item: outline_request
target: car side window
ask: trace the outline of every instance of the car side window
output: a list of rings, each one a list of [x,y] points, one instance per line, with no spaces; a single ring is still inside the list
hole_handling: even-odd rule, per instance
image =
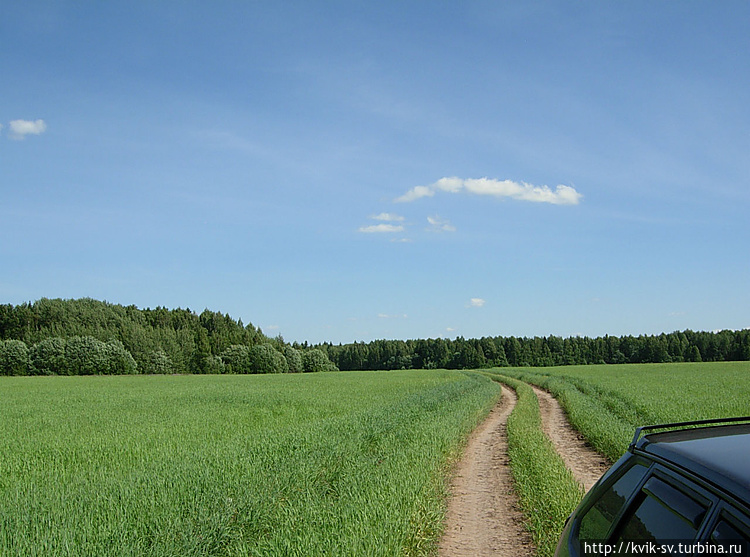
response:
[[[750,551],[750,526],[725,512],[722,512],[716,525],[712,531],[710,537],[710,544],[723,547],[723,551],[718,551],[715,553],[722,553],[738,555],[747,555]]]
[[[599,542],[604,541],[615,519],[648,470],[649,468],[640,464],[636,464],[631,467],[605,491],[597,501],[584,515],[580,521],[578,539],[581,544],[587,542]]]
[[[618,541],[651,540],[693,540],[708,509],[708,503],[701,502],[679,489],[656,477],[651,477],[644,485],[619,528]]]

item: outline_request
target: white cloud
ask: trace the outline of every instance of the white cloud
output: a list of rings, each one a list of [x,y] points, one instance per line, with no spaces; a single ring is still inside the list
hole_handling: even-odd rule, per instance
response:
[[[384,233],[386,234],[402,232],[405,230],[405,226],[401,224],[394,224],[405,221],[404,217],[396,214],[383,212],[379,214],[368,217],[373,220],[384,221],[379,224],[375,224],[361,227],[357,231],[364,233]],[[406,238],[399,241],[408,241]]]
[[[385,221],[393,222],[393,221],[397,222],[401,222],[405,220],[404,217],[396,214],[384,212],[376,215],[369,217],[374,220]]]
[[[546,185],[536,186],[523,182],[516,182],[509,180],[499,180],[486,178],[474,179],[462,179],[455,177],[445,177],[428,186],[416,186],[393,201],[398,202],[410,202],[425,197],[432,197],[438,190],[453,193],[465,192],[477,195],[487,195],[502,198],[510,198],[515,200],[563,205],[577,205],[583,196],[571,186],[559,185],[553,190]]]
[[[383,223],[383,224],[372,225],[360,227],[358,230],[363,233],[393,233],[400,232],[404,231],[404,226],[400,225],[388,224]]]
[[[463,185],[463,180],[455,177],[446,178],[444,177],[439,180],[433,184],[434,188],[453,193],[457,193],[462,189]]]
[[[47,127],[45,121],[40,119],[33,121],[18,119],[19,120],[14,120],[9,123],[9,136],[13,139],[18,140],[22,140],[28,135],[38,135],[45,132]]]
[[[407,319],[409,315],[405,314],[392,314],[378,313],[377,317],[383,319]]]
[[[395,199],[396,202],[410,202],[423,197],[429,197],[433,196],[435,192],[431,187],[427,186],[416,186],[405,194]]]
[[[433,217],[427,217],[428,223],[431,225],[425,230],[433,232],[452,232],[456,231],[456,227],[451,224],[448,220],[440,218],[438,215]]]
[[[471,298],[469,304],[470,307],[475,307],[479,308],[484,306],[486,302],[487,301],[481,298]]]

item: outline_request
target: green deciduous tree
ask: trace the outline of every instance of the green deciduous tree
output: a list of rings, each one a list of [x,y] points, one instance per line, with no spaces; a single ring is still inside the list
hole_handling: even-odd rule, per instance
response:
[[[29,349],[29,369],[31,374],[36,375],[64,375],[68,374],[68,369],[66,357],[66,342],[63,338],[55,337],[42,340]]]
[[[215,374],[219,374],[226,373],[226,367],[222,359],[218,356],[210,356],[205,359],[205,366],[202,373]]]
[[[73,337],[66,340],[66,346],[65,355],[67,367],[67,374],[72,375],[86,375],[105,374],[109,372],[108,365],[107,352],[102,341],[98,341],[92,337],[87,336],[83,337]]]
[[[149,366],[146,372],[150,374],[169,374],[173,372],[173,367],[172,362],[167,354],[162,350],[156,350],[151,353]]]
[[[23,341],[11,339],[0,341],[0,375],[28,375],[29,371],[29,351],[27,346]]]
[[[251,356],[253,373],[285,373],[289,371],[289,367],[286,358],[270,344],[261,344],[251,347]]]
[[[250,347],[243,345],[231,345],[221,353],[221,358],[225,366],[227,373],[231,373],[244,374],[253,373],[251,351]]]
[[[132,356],[125,348],[121,342],[116,340],[110,340],[105,343],[105,353],[106,351],[108,373],[113,374],[134,374],[138,372],[137,366],[136,362]]]
[[[286,359],[289,373],[299,373],[303,372],[303,364],[302,353],[298,350],[290,345],[285,345],[283,349],[283,354]]]
[[[303,356],[302,356],[304,372],[313,372],[336,371],[337,367],[333,364],[322,350],[315,348],[304,351]]]
[[[690,362],[702,362],[702,357],[699,348],[693,344],[688,350],[686,359]]]

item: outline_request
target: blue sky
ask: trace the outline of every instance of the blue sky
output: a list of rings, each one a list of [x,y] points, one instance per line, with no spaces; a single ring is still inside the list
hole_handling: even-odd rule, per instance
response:
[[[45,297],[91,297],[115,303],[218,310],[291,341],[336,342],[390,338],[634,334],[750,327],[750,4],[744,1],[702,2],[12,2],[0,0],[0,302],[16,304]]]

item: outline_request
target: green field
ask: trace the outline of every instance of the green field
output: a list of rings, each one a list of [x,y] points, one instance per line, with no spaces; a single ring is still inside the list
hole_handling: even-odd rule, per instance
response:
[[[637,425],[750,414],[750,362],[576,366],[552,368],[497,368],[483,374],[444,370],[261,375],[173,376],[0,377],[0,555],[428,555],[434,553],[443,523],[446,493],[445,478],[467,434],[498,398],[499,386],[488,377],[505,381],[518,390],[519,404],[509,422],[512,467],[540,555],[550,555],[561,525],[582,494],[540,430],[537,403],[532,391],[517,379],[551,389],[565,407],[573,423],[598,450],[614,460],[623,453]],[[543,517],[533,510],[542,506],[549,510]]]
[[[539,557],[549,557],[553,552],[567,516],[573,511],[583,494],[541,430],[538,402],[529,386],[522,382],[535,383],[548,389],[561,401],[573,423],[599,451],[614,461],[625,451],[637,425],[750,415],[750,362],[732,362],[728,363],[571,366],[552,368],[497,368],[484,373],[511,386],[518,392],[518,403],[508,423],[511,465],[521,505],[527,516],[527,527],[533,536]]]
[[[642,425],[750,415],[750,362],[716,362],[711,363],[636,364],[618,365],[574,366],[550,368],[503,368],[494,371],[548,388],[562,403],[575,427],[581,431],[598,450],[613,460],[620,456],[632,438],[635,428]]]
[[[237,376],[0,377],[0,555],[428,555],[439,536],[444,510],[445,474],[466,435],[495,402],[500,388],[484,376],[454,371],[409,371]]]

